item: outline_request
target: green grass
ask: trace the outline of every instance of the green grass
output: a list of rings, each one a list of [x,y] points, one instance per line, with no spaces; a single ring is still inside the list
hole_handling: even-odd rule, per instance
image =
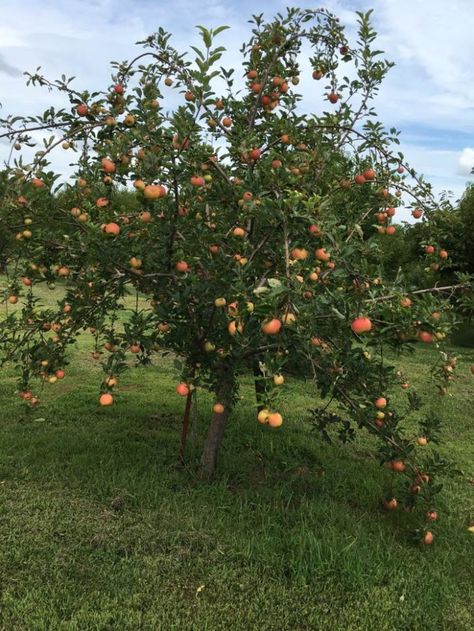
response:
[[[474,362],[474,352],[458,349],[459,377],[453,388],[454,397],[433,397],[433,407],[445,418],[443,452],[457,462],[465,475],[448,480],[438,507],[440,514],[434,546],[423,549],[409,542],[406,534],[416,523],[417,515],[400,512],[385,514],[379,504],[393,477],[376,462],[372,440],[363,435],[352,445],[327,446],[312,432],[305,413],[314,402],[308,385],[289,378],[283,405],[285,424],[277,431],[256,424],[250,380],[243,380],[240,402],[226,434],[218,476],[210,483],[198,478],[196,464],[212,400],[199,392],[197,421],[191,434],[187,468],[176,465],[183,400],[174,393],[176,378],[170,362],[160,359],[155,367],[133,369],[122,377],[116,406],[102,410],[96,405],[101,372],[89,357],[87,337],[81,341],[65,380],[44,390],[42,408],[27,414],[13,393],[15,381],[13,372],[2,373],[0,386],[0,628],[5,630],[68,629],[260,630],[367,629],[385,630],[474,629],[474,537],[466,528],[474,521],[473,418],[474,382],[467,367]],[[403,368],[417,384],[427,379],[426,370],[433,350],[425,349],[403,360]]]

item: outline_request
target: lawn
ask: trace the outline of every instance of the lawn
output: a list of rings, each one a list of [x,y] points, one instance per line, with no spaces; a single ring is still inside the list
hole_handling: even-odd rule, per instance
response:
[[[110,629],[218,630],[395,629],[474,629],[474,536],[466,528],[474,520],[473,421],[474,381],[467,368],[474,362],[473,350],[456,349],[460,362],[452,397],[433,396],[432,406],[445,418],[443,452],[457,462],[464,475],[448,479],[437,507],[440,513],[434,546],[422,548],[411,543],[406,533],[415,526],[416,515],[399,512],[386,514],[380,503],[393,475],[379,466],[370,437],[361,435],[353,445],[326,445],[311,429],[306,411],[314,402],[308,384],[290,379],[284,404],[285,424],[276,431],[256,424],[251,381],[243,378],[240,402],[227,432],[218,475],[211,483],[199,479],[196,463],[212,400],[200,392],[185,468],[176,464],[183,400],[174,393],[176,379],[171,360],[158,359],[152,368],[134,368],[122,377],[116,406],[101,410],[97,404],[100,370],[90,357],[87,337],[76,349],[65,380],[45,389],[42,408],[27,414],[14,394],[14,372],[4,371],[0,379],[0,628],[8,630],[65,629],[69,630]],[[425,348],[403,360],[403,367],[416,384],[428,380],[427,367],[433,350]]]

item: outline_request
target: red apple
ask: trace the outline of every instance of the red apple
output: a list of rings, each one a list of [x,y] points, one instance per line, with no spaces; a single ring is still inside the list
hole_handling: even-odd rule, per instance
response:
[[[351,328],[354,333],[358,334],[362,334],[368,332],[372,329],[372,323],[370,319],[366,317],[361,316],[353,320],[351,324]]]

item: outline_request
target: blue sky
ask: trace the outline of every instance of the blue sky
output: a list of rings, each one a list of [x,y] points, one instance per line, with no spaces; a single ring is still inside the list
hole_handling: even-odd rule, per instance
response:
[[[412,165],[433,183],[436,192],[452,190],[455,197],[461,195],[466,183],[473,179],[470,172],[474,164],[474,16],[472,0],[345,0],[329,0],[317,3],[336,12],[347,26],[349,38],[355,28],[355,10],[374,9],[373,20],[380,37],[377,46],[385,51],[385,56],[396,63],[374,104],[387,127],[394,126],[402,131],[402,149]],[[247,21],[251,14],[263,12],[268,17],[289,5],[289,1],[209,0],[173,0],[21,0],[2,0],[0,30],[0,101],[3,106],[2,113],[34,113],[51,104],[51,95],[45,90],[26,88],[21,72],[41,66],[46,76],[77,75],[77,86],[103,88],[109,80],[108,62],[112,59],[130,59],[134,53],[134,43],[161,26],[173,33],[176,47],[186,47],[196,39],[195,24],[214,26],[227,23],[232,28],[222,36],[222,42],[229,50],[230,65],[235,65],[239,46],[247,37]],[[5,159],[7,147],[0,145],[0,160]]]

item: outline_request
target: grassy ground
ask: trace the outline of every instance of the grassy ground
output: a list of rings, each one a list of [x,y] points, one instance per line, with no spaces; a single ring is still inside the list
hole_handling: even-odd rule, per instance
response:
[[[305,416],[313,402],[306,384],[289,380],[284,410],[287,420],[281,429],[272,431],[255,423],[251,383],[244,380],[241,400],[227,433],[218,476],[211,484],[198,479],[195,465],[211,403],[203,393],[198,396],[198,417],[192,433],[187,468],[176,466],[182,400],[173,393],[176,379],[170,364],[162,360],[152,369],[133,369],[122,378],[118,402],[112,409],[99,409],[96,403],[100,372],[90,359],[86,339],[77,350],[65,381],[47,388],[44,407],[27,415],[13,395],[14,373],[3,373],[0,381],[0,628],[5,630],[68,629],[258,630],[369,629],[383,630],[474,629],[474,537],[466,528],[474,520],[473,419],[474,382],[467,368],[474,360],[473,351],[459,350],[459,378],[453,390],[456,396],[435,398],[432,403],[445,419],[443,452],[456,460],[466,474],[448,481],[439,504],[440,517],[435,545],[424,550],[407,542],[407,531],[414,525],[415,515],[383,513],[379,501],[392,476],[377,464],[369,438],[361,436],[354,446],[326,446],[313,434]],[[424,349],[404,361],[403,369],[420,383],[424,378],[431,350]]]

